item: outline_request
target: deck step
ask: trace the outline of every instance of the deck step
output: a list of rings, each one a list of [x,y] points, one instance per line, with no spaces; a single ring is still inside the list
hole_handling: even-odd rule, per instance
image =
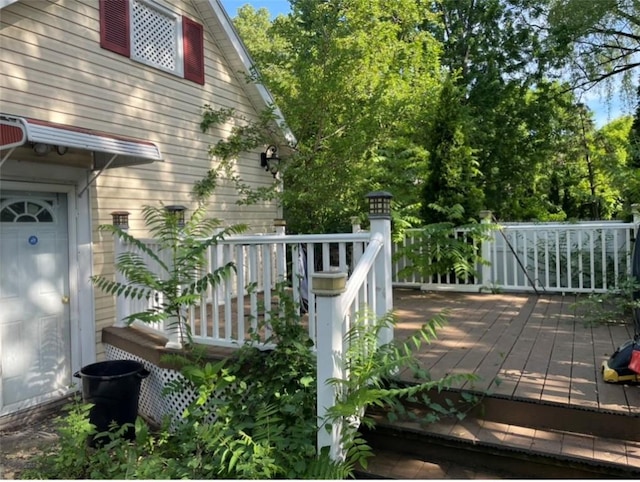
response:
[[[375,430],[369,431],[363,429],[363,435],[376,453],[381,452],[381,459],[376,455],[368,473],[372,476],[395,478],[407,478],[405,473],[394,476],[394,468],[384,460],[393,460],[399,456],[432,464],[454,463],[480,471],[505,474],[505,477],[530,478],[640,478],[640,443],[562,431],[537,429],[470,418],[462,420],[446,419],[423,427],[414,422],[401,422],[389,423],[379,416]]]
[[[443,406],[455,405],[473,417],[511,425],[586,434],[607,438],[613,438],[640,442],[640,413],[634,413],[615,411],[608,411],[577,405],[570,405],[540,400],[524,399],[470,391],[463,391],[467,396],[472,396],[477,399],[476,406],[470,409],[468,404],[465,404],[462,390],[452,389],[445,389],[439,392],[428,392],[430,400]],[[406,404],[416,412],[424,412],[422,404]]]
[[[375,453],[369,468],[361,473],[361,477],[404,478],[477,478],[487,474],[491,478],[640,478],[640,422],[637,416],[624,413],[599,411],[546,402],[542,403],[494,396],[482,396],[473,409],[467,410],[465,418],[449,417],[427,424],[414,421],[401,421],[389,422],[384,412],[369,413],[376,421],[376,429],[361,431]],[[452,390],[428,397],[433,401],[461,404],[461,393]],[[419,419],[425,412],[424,406],[411,402],[407,407]],[[422,474],[414,477],[408,473]]]

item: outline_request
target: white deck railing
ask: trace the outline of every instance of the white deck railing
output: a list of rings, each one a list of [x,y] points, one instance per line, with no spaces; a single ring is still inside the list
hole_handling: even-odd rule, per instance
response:
[[[491,240],[477,245],[477,250],[491,265],[477,265],[477,275],[460,279],[452,271],[424,278],[413,274],[401,276],[400,271],[408,265],[408,260],[397,255],[401,249],[412,245],[419,250],[420,238],[418,230],[409,230],[403,242],[392,245],[396,255],[389,271],[368,271],[366,283],[355,295],[355,306],[359,311],[366,306],[381,316],[390,308],[390,298],[379,299],[380,280],[390,278],[395,286],[410,286],[433,290],[476,291],[498,289],[506,291],[569,292],[605,292],[620,285],[631,273],[631,256],[637,224],[616,222],[580,223],[505,223],[491,233]],[[198,343],[222,346],[236,346],[245,340],[250,329],[257,330],[259,320],[268,320],[277,305],[277,287],[286,285],[288,294],[307,314],[309,337],[315,341],[317,334],[317,308],[316,295],[308,286],[310,278],[317,272],[338,271],[352,276],[371,239],[371,233],[361,232],[326,235],[287,235],[281,234],[232,236],[209,250],[206,269],[210,271],[228,262],[235,263],[236,272],[215,289],[205,293],[199,306],[193,308],[187,314],[193,338]],[[144,310],[152,303],[161,301],[157,296],[149,300],[117,300],[117,318],[121,326],[126,315]],[[139,324],[144,327],[169,336],[171,342],[178,343],[168,326]],[[268,322],[260,334],[263,341],[270,335]],[[144,240],[151,249],[154,245],[154,240]],[[464,231],[458,230],[456,236],[465,237]],[[117,243],[117,252],[125,247]]]
[[[231,262],[235,265],[235,272],[214,289],[209,289],[203,296],[199,305],[191,308],[186,315],[194,342],[219,346],[237,346],[246,340],[250,329],[257,332],[259,319],[268,321],[273,311],[278,309],[277,302],[278,290],[282,289],[290,296],[302,312],[307,313],[309,336],[314,342],[316,338],[316,296],[308,287],[309,279],[317,272],[337,270],[348,274],[353,271],[370,240],[369,232],[325,235],[294,235],[286,236],[282,234],[238,236],[230,236],[216,246],[211,247],[207,253],[205,270],[212,272],[218,267]],[[120,325],[125,325],[122,321],[129,314],[143,311],[160,301],[160,293],[148,300],[140,300],[119,298],[117,311]],[[177,342],[177,333],[166,325],[135,322],[137,326],[157,332],[169,337],[174,347]],[[258,334],[263,342],[270,336],[269,325],[265,322],[265,329]],[[156,243],[150,239],[142,239],[151,250]],[[124,247],[116,240],[116,256]],[[147,260],[154,270],[152,260]]]
[[[328,235],[284,235],[283,231],[277,234],[230,237],[208,251],[206,269],[211,272],[229,262],[235,263],[236,271],[220,285],[203,294],[201,303],[187,313],[193,339],[197,343],[222,346],[238,346],[245,342],[251,329],[258,331],[260,319],[265,321],[259,340],[263,344],[270,337],[269,322],[271,314],[279,310],[278,289],[283,285],[304,314],[309,334],[317,351],[318,419],[321,424],[328,407],[332,406],[336,398],[335,387],[327,380],[347,376],[341,363],[345,348],[344,339],[354,317],[365,315],[373,322],[393,310],[392,283],[398,286],[417,286],[429,289],[479,290],[499,287],[505,290],[563,292],[602,292],[616,286],[619,281],[630,274],[635,223],[523,224],[504,224],[492,232],[492,239],[475,247],[492,264],[478,266],[477,275],[459,279],[451,273],[444,273],[424,279],[412,275],[401,277],[399,271],[409,263],[402,256],[392,261],[392,251],[400,252],[399,246],[420,246],[417,231],[409,231],[403,243],[392,247],[389,218],[371,218],[371,231]],[[117,324],[124,326],[123,319],[131,313],[142,311],[160,300],[156,296],[147,301],[117,298]],[[330,446],[333,458],[341,458],[340,426],[335,423],[331,433],[318,429],[318,447]],[[145,328],[164,334],[172,346],[179,346],[180,341],[168,326],[143,324]],[[380,332],[379,344],[393,341],[393,328]],[[116,240],[116,256],[128,247]],[[465,232],[460,231],[455,234],[464,240]],[[147,245],[153,249],[154,240],[146,240]]]
[[[400,275],[401,270],[409,265],[407,258],[399,255],[402,249],[409,247],[420,248],[420,230],[410,230],[403,241],[394,245],[395,258],[393,271],[395,286],[416,286],[431,290],[476,291],[498,289],[506,291],[531,291],[561,293],[576,292],[593,292],[602,293],[618,287],[631,274],[631,256],[638,223],[608,222],[582,222],[578,223],[503,223],[489,233],[492,239],[477,246],[478,252],[490,265],[476,265],[477,275],[459,279],[453,272],[443,273],[425,278],[415,274]],[[463,238],[465,234],[463,230],[456,230],[456,236]]]
[[[368,326],[392,311],[391,256],[390,217],[380,216],[371,218],[371,232],[359,232],[329,235],[283,235],[231,236],[209,250],[205,269],[210,272],[232,261],[237,271],[220,285],[204,293],[200,305],[190,309],[188,316],[193,342],[221,346],[238,346],[245,342],[249,328],[258,331],[260,317],[265,321],[260,340],[263,344],[269,337],[269,317],[280,308],[277,302],[278,287],[284,283],[301,310],[306,310],[309,335],[313,341],[317,356],[318,401],[317,405],[319,425],[325,419],[327,408],[334,405],[336,397],[335,386],[328,380],[347,376],[342,365],[345,335],[356,317],[364,317]],[[117,324],[124,327],[124,319],[130,314],[143,311],[161,301],[158,293],[147,300],[132,300],[117,296]],[[318,426],[318,447],[330,446],[333,459],[341,459],[340,426],[335,423],[330,434]],[[138,326],[161,333],[168,338],[167,346],[181,346],[177,334],[166,325],[135,322]],[[379,331],[378,343],[387,343],[393,340],[393,328],[389,326]],[[122,243],[116,238],[115,255],[132,248]],[[142,240],[154,253],[155,240]],[[149,268],[157,269],[152,260],[147,258]]]

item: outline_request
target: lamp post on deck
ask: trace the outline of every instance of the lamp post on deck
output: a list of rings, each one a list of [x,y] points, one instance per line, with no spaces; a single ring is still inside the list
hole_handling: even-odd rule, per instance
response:
[[[376,296],[374,309],[377,317],[384,316],[393,309],[392,279],[391,272],[392,260],[391,243],[391,204],[392,194],[386,191],[373,191],[364,196],[368,199],[369,209],[370,230],[371,234],[380,233],[385,241],[382,247],[383,252],[376,262],[375,268],[376,288]],[[380,330],[378,341],[379,345],[389,344],[393,339],[393,326],[387,326]]]
[[[114,324],[115,327],[126,327],[127,325],[125,319],[128,314],[127,312],[126,299],[122,294],[116,296],[116,320]],[[129,227],[129,211],[115,211],[111,213],[112,219],[112,225],[119,228],[124,231],[128,231]],[[117,261],[119,257],[124,251],[124,242],[120,240],[120,238],[116,236],[114,239],[114,257]],[[116,282],[124,284],[127,280],[120,270],[116,270],[115,279]]]
[[[343,341],[345,312],[344,297],[347,287],[347,273],[331,268],[322,272],[314,273],[311,280],[311,289],[316,297],[317,329],[316,345],[317,357],[317,413],[319,426],[317,443],[319,450],[329,446],[331,459],[338,461],[344,459],[344,449],[341,445],[340,438],[343,429],[341,421],[334,421],[329,432],[323,425],[327,411],[336,401],[335,387],[327,381],[345,376],[342,365],[344,353]],[[391,255],[391,223],[390,202],[393,195],[384,191],[368,193],[370,229],[371,239],[382,245],[373,263],[375,289],[371,301],[376,317],[380,318],[392,310]],[[380,330],[378,340],[379,345],[390,343],[393,339],[393,327],[389,326]],[[352,229],[360,231],[359,226]]]

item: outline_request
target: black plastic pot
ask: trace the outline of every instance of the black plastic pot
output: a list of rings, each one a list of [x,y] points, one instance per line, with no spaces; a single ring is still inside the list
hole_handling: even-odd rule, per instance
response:
[[[140,363],[132,360],[113,360],[91,364],[84,367],[78,372],[74,373],[74,377],[82,379],[82,389],[83,401],[94,404],[89,413],[90,422],[95,425],[98,433],[108,431],[113,422],[119,427],[127,423],[134,423],[138,413],[138,404],[141,381],[151,373]],[[125,436],[131,441],[135,438],[135,429],[131,426],[126,432]],[[92,446],[96,445],[99,438],[95,437],[89,441]]]

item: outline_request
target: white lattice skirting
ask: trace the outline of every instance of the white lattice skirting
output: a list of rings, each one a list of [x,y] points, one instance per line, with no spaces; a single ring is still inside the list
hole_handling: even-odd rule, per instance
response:
[[[142,363],[150,373],[148,377],[142,380],[140,389],[139,412],[154,422],[160,424],[163,418],[168,415],[175,421],[177,416],[181,415],[186,407],[195,399],[195,395],[191,389],[178,394],[163,395],[163,389],[168,383],[183,378],[176,370],[160,368],[140,357],[105,343],[105,354],[107,360],[133,360]]]

